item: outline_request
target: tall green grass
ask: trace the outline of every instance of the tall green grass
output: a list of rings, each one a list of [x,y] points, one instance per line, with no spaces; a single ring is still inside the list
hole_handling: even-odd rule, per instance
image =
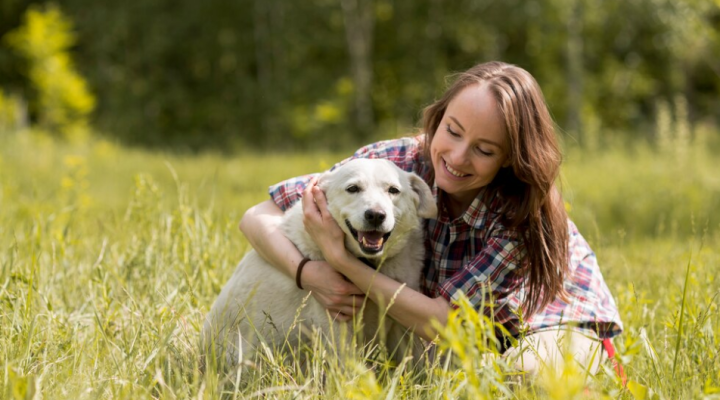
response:
[[[569,149],[562,175],[569,212],[598,254],[604,276],[616,298],[627,331],[615,342],[631,383],[624,389],[609,367],[588,381],[581,371],[569,367],[562,376],[543,376],[534,384],[519,384],[491,354],[480,352],[488,326],[468,311],[458,312],[438,348],[455,356],[420,361],[424,367],[394,366],[354,348],[342,364],[318,342],[308,348],[312,360],[304,366],[270,360],[247,370],[251,381],[234,392],[234,379],[220,374],[200,374],[198,339],[204,316],[248,246],[236,226],[245,208],[266,198],[266,186],[284,178],[326,168],[344,155],[243,154],[232,157],[209,154],[190,156],[151,153],[119,147],[104,141],[68,146],[33,133],[0,137],[0,398],[30,398],[204,398],[351,398],[720,398],[720,319],[718,315],[720,258],[717,211],[720,194],[720,161],[702,146],[690,147],[680,161],[644,146],[591,152]]]

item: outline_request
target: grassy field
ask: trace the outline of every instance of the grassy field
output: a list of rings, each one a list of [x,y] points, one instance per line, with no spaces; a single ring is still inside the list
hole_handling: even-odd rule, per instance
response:
[[[272,361],[251,372],[251,383],[234,392],[231,378],[199,373],[197,342],[203,318],[248,245],[236,227],[245,208],[266,198],[266,186],[287,177],[324,169],[345,155],[339,154],[254,154],[181,156],[126,149],[101,140],[74,146],[60,143],[38,134],[0,135],[0,364],[0,397],[7,399],[215,398],[224,393],[230,398],[557,398],[632,398],[643,399],[720,398],[720,216],[720,159],[703,143],[687,146],[680,151],[654,151],[645,145],[615,146],[592,152],[568,149],[563,172],[563,188],[570,213],[599,256],[602,271],[620,309],[626,332],[615,342],[631,383],[624,389],[609,368],[588,381],[581,371],[569,369],[561,376],[543,376],[533,385],[519,385],[506,378],[502,362],[482,358],[475,343],[483,338],[483,322],[468,312],[458,314],[438,347],[455,355],[451,362],[428,361],[422,370],[388,365],[377,359],[368,365],[358,353],[340,367],[330,352],[317,348],[307,369]]]

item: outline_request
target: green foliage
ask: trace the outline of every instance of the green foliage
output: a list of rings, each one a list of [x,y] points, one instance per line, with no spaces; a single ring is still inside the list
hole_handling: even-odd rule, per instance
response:
[[[545,375],[532,384],[520,384],[495,353],[490,341],[494,330],[488,320],[464,303],[451,316],[434,360],[422,359],[420,369],[413,369],[409,361],[396,367],[375,350],[340,346],[348,356],[342,365],[331,350],[316,341],[305,350],[312,356],[306,364],[281,362],[285,355],[271,350],[241,378],[248,383],[235,393],[235,377],[199,373],[198,335],[205,315],[248,245],[236,228],[243,210],[266,198],[266,186],[286,177],[324,169],[345,155],[315,153],[306,155],[245,153],[230,157],[209,153],[196,156],[160,155],[94,140],[74,145],[32,131],[25,135],[0,136],[0,293],[0,392],[4,398],[216,398],[223,394],[245,398],[397,398],[418,399],[475,398],[589,398],[654,399],[715,398],[720,390],[720,312],[719,305],[720,245],[716,222],[704,233],[691,231],[692,221],[710,209],[717,197],[695,189],[699,182],[714,182],[718,161],[706,147],[688,147],[684,167],[664,166],[646,146],[586,152],[572,148],[565,165],[566,190],[572,189],[571,212],[598,255],[605,280],[615,296],[626,332],[615,342],[631,383],[624,389],[609,366],[588,382],[583,372],[571,366],[560,375]],[[658,210],[675,214],[677,229],[656,230],[662,218]],[[604,205],[630,204],[631,210],[619,215],[606,211]],[[671,180],[676,180],[678,193],[665,197],[661,192],[672,186]],[[670,177],[657,183],[656,177],[655,170]],[[618,194],[632,189],[630,197]],[[627,232],[619,241],[618,230]]]
[[[447,75],[482,61],[500,59],[526,67],[539,81],[556,119],[571,140],[590,146],[608,136],[642,137],[655,142],[652,126],[665,106],[672,119],[685,110],[691,133],[697,123],[717,124],[720,105],[720,71],[713,61],[720,57],[720,6],[716,1],[626,0],[459,1],[421,0],[406,2],[372,0],[373,12],[369,60],[371,72],[369,99],[374,129],[363,131],[356,123],[354,66],[346,33],[346,17],[339,1],[256,0],[181,2],[169,6],[165,0],[88,1],[63,0],[63,11],[75,22],[78,44],[73,50],[78,69],[98,94],[97,129],[129,143],[162,147],[234,149],[240,147],[279,149],[354,147],[378,138],[405,134],[418,124],[421,109],[442,93]],[[25,69],[0,48],[0,86],[21,94],[27,85],[17,72]],[[0,35],[16,27],[30,0],[7,0],[0,11]]]
[[[17,130],[22,122],[21,119],[21,114],[22,106],[20,100],[14,96],[7,96],[0,88],[0,134]]]
[[[511,395],[506,379],[513,375],[501,358],[497,350],[495,335],[496,329],[504,329],[500,324],[496,324],[487,316],[475,309],[466,297],[462,296],[456,304],[458,308],[450,312],[446,326],[434,325],[440,334],[440,340],[438,346],[438,357],[449,357],[452,361],[444,372],[454,371],[461,380],[462,384],[456,386],[452,391],[451,398],[495,398],[501,395]]]
[[[676,142],[670,149],[656,150],[646,145],[621,142],[606,142],[605,148],[590,152],[571,147],[566,155],[566,166],[563,170],[563,190],[565,199],[570,205],[570,216],[587,236],[598,234],[597,241],[613,241],[634,240],[645,237],[668,237],[685,238],[700,234],[704,231],[717,232],[720,227],[720,218],[716,212],[720,207],[720,183],[716,172],[720,167],[708,144],[700,140],[691,144]]]
[[[85,137],[89,133],[88,118],[95,106],[95,98],[89,91],[86,81],[78,74],[73,65],[69,51],[76,41],[71,22],[60,10],[57,6],[50,5],[43,8],[31,7],[25,14],[22,26],[7,34],[4,41],[27,60],[29,65],[28,75],[37,94],[37,98],[32,104],[36,109],[41,127],[58,133],[65,138],[78,139]]]

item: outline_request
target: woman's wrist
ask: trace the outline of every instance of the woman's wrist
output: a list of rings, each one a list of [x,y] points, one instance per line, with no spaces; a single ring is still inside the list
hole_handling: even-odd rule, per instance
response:
[[[346,250],[344,246],[340,248],[327,255],[326,261],[335,269],[341,272],[347,264],[350,256],[350,253]]]
[[[304,286],[302,284],[302,279],[301,281],[302,273],[302,272],[307,263],[311,261],[309,258],[306,257],[302,259],[298,265],[295,273],[295,277],[296,285],[300,290],[304,290]]]

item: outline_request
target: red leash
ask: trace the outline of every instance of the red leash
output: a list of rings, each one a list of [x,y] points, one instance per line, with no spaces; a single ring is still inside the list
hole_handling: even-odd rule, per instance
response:
[[[615,356],[616,352],[611,340],[609,339],[604,339],[602,342],[605,350],[607,353],[608,359],[610,359],[612,363],[617,375],[621,379],[623,387],[626,387],[627,383],[627,377],[622,366],[620,364]]]

